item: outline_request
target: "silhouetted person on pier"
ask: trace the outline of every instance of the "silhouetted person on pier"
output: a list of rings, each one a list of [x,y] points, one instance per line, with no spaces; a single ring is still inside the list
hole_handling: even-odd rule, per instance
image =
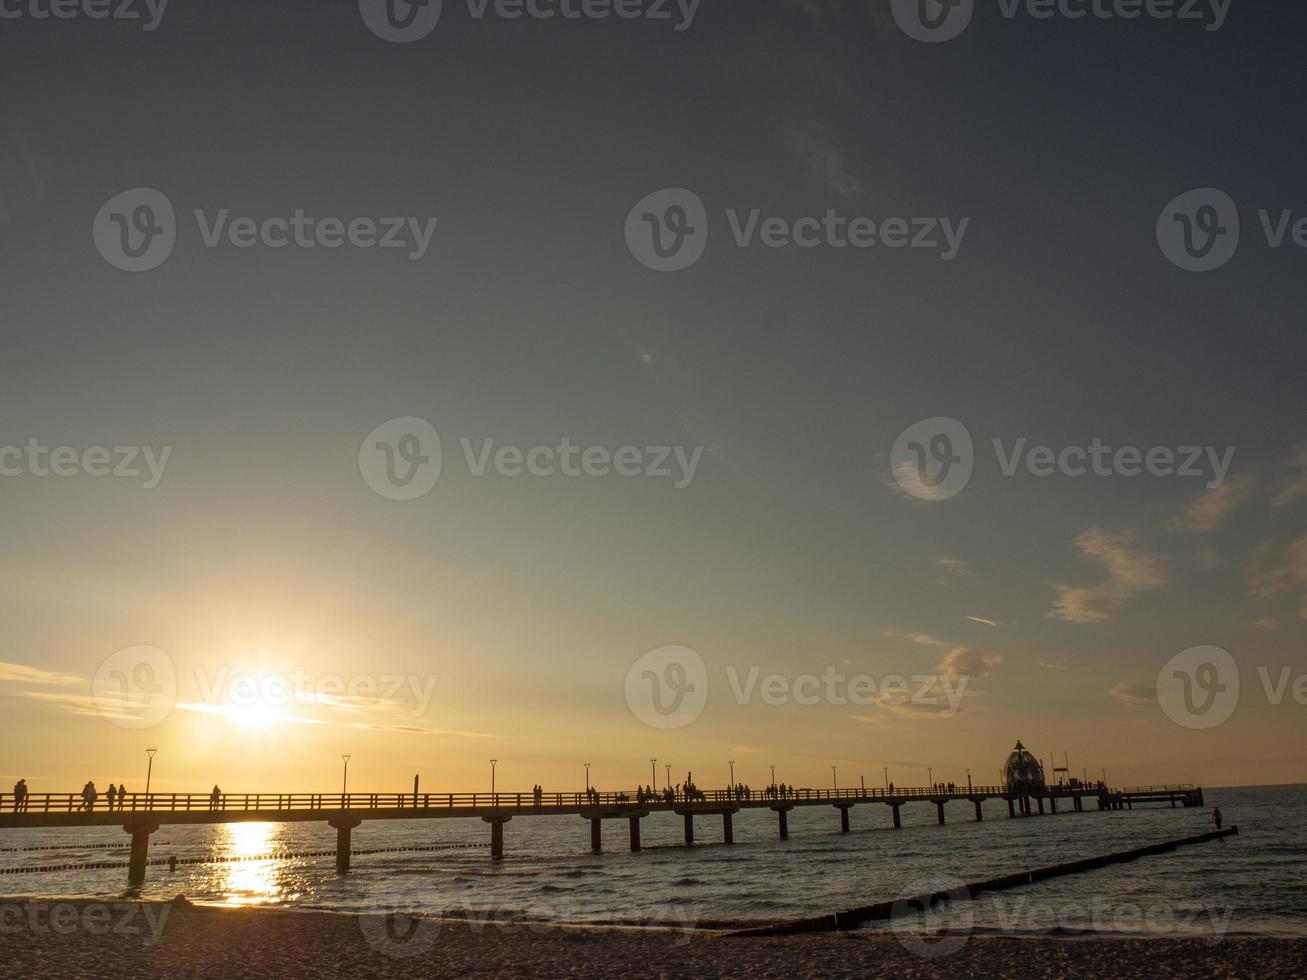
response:
[[[117,797],[117,807],[119,811],[123,811],[126,792],[125,785],[121,784],[118,786]]]
[[[218,809],[221,793],[219,786],[215,784],[211,792],[209,800],[209,807],[212,811]]]
[[[1218,832],[1222,829],[1223,821],[1223,816],[1219,807],[1218,807],[1213,810],[1212,819]]]
[[[15,785],[13,789],[14,803],[14,812],[26,811],[27,805],[28,789],[24,778],[20,778]]]
[[[106,791],[106,798],[108,810],[112,812],[114,808],[116,793],[116,784],[110,783]]]
[[[81,809],[88,811],[93,811],[98,796],[98,792],[93,781],[88,781],[85,785],[82,792],[82,797],[83,803]]]

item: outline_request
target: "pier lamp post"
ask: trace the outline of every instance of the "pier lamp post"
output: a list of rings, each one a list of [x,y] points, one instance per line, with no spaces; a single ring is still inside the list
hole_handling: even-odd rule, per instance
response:
[[[971,770],[968,768],[966,771],[968,782],[968,789],[969,795],[972,791],[972,783]]]
[[[832,772],[833,788],[834,792],[838,790],[837,770],[837,766],[831,765]]]
[[[928,767],[928,783],[931,790],[933,791],[934,787],[933,774],[933,768]]]
[[[588,793],[590,787],[590,771],[591,763],[587,762],[583,764],[585,769],[585,787]]]
[[[146,751],[148,759],[147,766],[147,776],[145,788],[145,792],[148,796],[150,789],[150,785],[152,773],[152,766],[153,760],[158,748],[147,748]]]
[[[770,767],[771,777],[771,785],[774,786],[776,785],[775,772],[775,765],[771,763]]]
[[[656,789],[656,758],[650,757],[651,769],[651,775],[652,779],[651,788]]]
[[[735,763],[734,760],[728,760],[728,764],[730,768],[730,784],[732,788],[735,785],[734,768]]]
[[[666,777],[665,788],[670,788],[670,773],[671,767],[670,763],[665,765]]]
[[[888,791],[889,787],[888,767],[883,767],[885,789]]]
[[[343,766],[342,791],[342,798],[347,794],[347,782],[348,764],[351,758],[351,754],[342,754]]]
[[[494,796],[495,792],[495,769],[498,761],[495,757],[489,760],[491,767],[491,795]]]

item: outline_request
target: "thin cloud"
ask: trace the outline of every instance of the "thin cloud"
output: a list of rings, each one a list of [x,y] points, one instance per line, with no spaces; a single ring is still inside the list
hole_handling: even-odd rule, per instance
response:
[[[11,682],[32,685],[44,685],[59,686],[80,683],[83,679],[74,675],[47,671],[29,665],[7,662],[0,662],[0,682]]]
[[[949,646],[947,642],[927,633],[915,632],[904,632],[892,629],[883,631],[882,635],[891,638],[906,640],[917,645],[929,646],[945,648]]]
[[[55,705],[76,716],[103,718],[114,720],[135,721],[139,719],[139,712],[131,711],[124,698],[105,691],[99,699],[91,695],[45,691],[21,691],[18,696]]]
[[[828,189],[843,197],[865,197],[865,190],[860,180],[851,170],[832,136],[820,124],[809,120],[802,128],[792,130],[790,134],[790,146],[804,163],[811,175]]]
[[[1273,617],[1265,617],[1257,619],[1253,624],[1253,628],[1262,631],[1273,631],[1279,628],[1279,620]]]
[[[1297,472],[1282,481],[1272,502],[1272,508],[1281,509],[1307,495],[1307,445],[1296,450],[1289,460],[1289,466]]]
[[[1036,661],[1037,665],[1044,668],[1062,671],[1070,671],[1070,666],[1041,661]]]
[[[997,628],[1001,626],[999,622],[982,617],[971,615],[966,615],[965,619],[978,624]]]
[[[1145,685],[1134,685],[1122,682],[1116,685],[1108,693],[1122,703],[1132,707],[1137,707],[1149,704],[1156,701],[1156,689]]]
[[[963,677],[981,677],[988,676],[994,668],[1004,661],[1001,655],[985,653],[963,646],[957,646],[942,660],[937,669],[943,674],[956,681]]]
[[[1249,476],[1227,480],[1219,486],[1205,492],[1194,500],[1183,512],[1168,523],[1169,529],[1176,533],[1209,533],[1218,529],[1235,510],[1249,499],[1256,485],[1256,478]]]
[[[1248,567],[1250,594],[1255,598],[1267,600],[1289,593],[1297,593],[1301,598],[1303,615],[1307,618],[1307,534],[1282,548],[1270,541],[1264,542],[1256,549]]]
[[[392,734],[450,737],[473,739],[487,739],[495,737],[491,734],[471,731],[437,729],[410,725],[390,725],[360,722],[356,722],[348,726],[356,729],[373,732]]]
[[[175,704],[177,709],[191,712],[221,716],[237,720],[255,717],[251,708],[243,706],[187,702]],[[257,719],[260,724],[299,724],[322,725],[329,724],[325,720],[309,718],[297,715],[285,714],[278,711],[269,710],[257,713]]]
[[[1090,528],[1077,537],[1076,544],[1082,554],[1100,561],[1106,568],[1108,580],[1100,585],[1089,587],[1058,586],[1058,596],[1048,617],[1081,625],[1105,620],[1116,614],[1130,597],[1140,592],[1158,588],[1167,582],[1161,559],[1136,549],[1132,532],[1112,534],[1098,528]]]

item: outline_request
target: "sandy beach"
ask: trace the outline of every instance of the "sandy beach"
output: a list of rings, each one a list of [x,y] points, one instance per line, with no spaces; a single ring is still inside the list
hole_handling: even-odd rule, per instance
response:
[[[720,934],[637,930],[602,930],[425,920],[398,924],[401,933],[413,928],[410,940],[398,946],[386,937],[386,919],[329,913],[202,907],[179,902],[147,904],[32,899],[6,901],[0,923],[0,953],[10,975],[85,977],[328,977],[539,976],[703,977],[747,974],[757,977],[1098,977],[1106,974],[1173,977],[1297,977],[1307,974],[1307,940],[1227,939],[1214,944],[1200,939],[1040,939],[972,938],[956,943],[953,952],[932,958],[915,954],[891,937],[834,934],[761,939],[731,938]]]

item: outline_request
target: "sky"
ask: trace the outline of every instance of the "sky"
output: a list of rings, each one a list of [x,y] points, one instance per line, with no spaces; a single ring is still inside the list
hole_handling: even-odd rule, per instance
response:
[[[920,41],[903,26],[912,4],[819,0],[667,6],[673,19],[509,18],[447,0],[429,34],[391,42],[378,4],[173,1],[140,20],[37,17],[38,0],[0,19],[0,612],[0,787],[22,777],[36,793],[144,780],[148,746],[158,790],[334,791],[349,753],[351,789],[476,791],[530,786],[616,788],[693,773],[699,785],[778,780],[799,786],[939,780],[992,782],[1015,740],[1094,779],[1222,785],[1307,782],[1307,436],[1302,389],[1307,137],[1297,124],[1306,10],[1239,0],[1206,20],[1034,17],[1021,5],[978,2],[958,37]],[[1210,271],[1189,271],[1175,250],[1185,221],[1217,242]],[[1179,473],[1130,473],[1119,447],[1176,454]],[[680,228],[683,269],[659,270]],[[1078,471],[1095,444],[1108,475]]]

